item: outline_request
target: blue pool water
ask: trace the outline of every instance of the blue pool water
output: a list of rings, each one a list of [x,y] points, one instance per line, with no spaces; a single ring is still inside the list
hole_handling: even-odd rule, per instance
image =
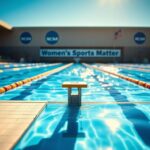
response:
[[[120,73],[124,75],[128,76],[132,78],[134,78],[138,80],[144,81],[145,82],[150,83],[150,66],[146,65],[142,66],[142,65],[137,66],[135,65],[126,65],[128,66],[123,66],[123,69],[122,66],[116,66],[119,67],[119,72],[117,73]]]
[[[43,101],[47,101],[66,102],[67,100],[67,90],[61,86],[64,81],[83,81],[88,83],[88,88],[82,90],[83,95],[82,99],[87,102],[92,101],[98,102],[115,101],[149,101],[150,94],[150,90],[144,88],[116,77],[112,76],[109,75],[102,72],[87,68],[80,64],[74,64],[74,65],[64,70],[59,73],[57,73],[25,85],[16,89],[9,91],[6,93],[0,95],[0,99],[3,100],[26,100],[30,101],[31,100],[35,101],[38,100]]]
[[[150,111],[148,106],[142,105],[148,109],[147,115],[142,112],[146,111],[142,107],[140,111],[138,104],[136,107],[134,104],[126,105],[119,105],[115,104],[111,105],[84,105],[80,108],[69,108],[65,105],[61,105],[49,104],[33,124],[28,131],[23,137],[21,141],[17,144],[14,150],[38,150],[36,149],[43,150],[49,149],[52,150],[58,150],[62,149],[69,150],[100,150],[98,149],[107,150],[148,150],[150,145],[150,128],[149,115]]]
[[[112,70],[112,71],[126,76],[139,80],[149,83],[150,83],[150,65],[126,65],[122,64],[124,65],[107,65],[106,70],[110,70],[108,69]],[[102,68],[104,67],[104,69],[106,65],[100,64],[102,65],[98,64],[94,66],[96,66],[101,67],[99,68],[103,67]]]
[[[3,69],[1,69],[0,78],[0,85],[1,87],[7,85],[8,85],[17,81],[19,81],[33,76],[47,71],[51,69],[53,69],[57,67],[62,66],[62,64],[39,64],[33,65],[25,64],[21,64],[19,65],[11,65],[8,67],[3,67]]]
[[[41,101],[49,101],[49,103],[40,115],[31,126],[19,142],[14,148],[16,150],[34,150],[43,149],[58,150],[62,149],[69,150],[120,150],[149,150],[150,148],[150,90],[130,82],[108,74],[103,72],[88,68],[81,64],[73,64],[72,66],[62,71],[46,77],[9,91],[0,95],[0,100],[4,100]],[[10,70],[2,66],[4,71],[0,73],[4,76],[0,76],[0,81],[1,85],[9,84],[16,81],[21,80],[58,67],[64,64],[57,64],[53,65],[45,64],[39,64],[37,69],[35,68],[36,64],[32,65],[28,72],[27,66],[20,66],[20,70],[15,71],[11,69],[17,66],[12,65]],[[77,107],[72,108],[67,106],[67,89],[62,88],[62,83],[66,81],[83,81],[88,84],[88,88],[82,89],[82,106],[77,108]],[[140,71],[135,69],[139,66],[130,65],[133,69],[129,71],[125,68],[119,67],[124,65],[107,65],[107,70],[109,69],[119,73],[136,78]],[[146,74],[143,73],[143,79],[140,75],[140,80],[147,78],[148,82],[150,81]],[[106,65],[98,64],[93,64],[99,67],[105,67]],[[126,102],[129,104],[120,104],[117,102]],[[6,78],[13,74],[13,75],[9,80]],[[63,104],[54,104],[57,102],[63,102]],[[146,69],[148,70],[150,66],[146,65]],[[114,104],[107,104],[108,101]],[[101,102],[106,102],[105,104],[101,104]],[[140,66],[141,68],[145,65]]]

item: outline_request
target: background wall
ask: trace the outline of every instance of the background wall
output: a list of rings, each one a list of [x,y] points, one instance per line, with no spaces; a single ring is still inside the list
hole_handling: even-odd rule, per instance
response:
[[[5,55],[9,56],[14,59],[18,60],[22,57],[29,61],[66,61],[73,61],[72,58],[41,58],[39,55],[40,47],[55,48],[109,48],[113,49],[117,48],[121,48],[122,52],[122,56],[119,58],[83,58],[80,60],[85,61],[92,62],[96,61],[101,62],[112,62],[116,61],[123,62],[141,62],[145,58],[150,59],[150,28],[122,28],[116,40],[114,34],[119,31],[121,28],[99,27],[92,28],[90,27],[34,27],[19,27],[14,29],[11,31],[0,31],[0,55]],[[45,39],[45,35],[50,31],[56,31],[59,36],[59,40],[56,44],[52,45],[48,44]],[[134,35],[138,32],[142,32],[146,35],[146,39],[145,43],[138,45],[134,39]],[[24,32],[29,32],[32,36],[32,41],[28,44],[23,44],[20,40],[20,35]]]

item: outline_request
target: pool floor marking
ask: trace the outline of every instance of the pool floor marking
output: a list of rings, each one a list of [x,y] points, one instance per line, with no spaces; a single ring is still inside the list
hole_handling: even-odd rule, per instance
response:
[[[129,81],[136,84],[137,85],[141,86],[145,88],[150,89],[150,84],[143,81],[137,80],[133,78],[128,77],[120,74],[116,73],[106,70],[93,66],[83,63],[83,65],[85,65],[87,67],[101,71],[107,73],[118,77],[127,81]]]
[[[28,128],[30,125],[44,108],[45,108],[46,103],[30,102],[32,103],[22,102],[0,102],[0,149],[3,150],[8,150],[12,149],[12,148],[25,132]]]
[[[62,66],[51,70],[37,75],[23,80],[13,83],[9,85],[7,85],[3,87],[0,88],[0,94],[5,93],[5,92],[21,86],[27,83],[40,79],[49,75],[51,75],[55,73],[59,72],[71,66],[72,64],[71,62],[70,64],[64,65]]]

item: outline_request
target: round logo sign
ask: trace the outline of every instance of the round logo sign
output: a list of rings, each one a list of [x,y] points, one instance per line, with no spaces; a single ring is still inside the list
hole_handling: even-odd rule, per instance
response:
[[[51,31],[47,33],[45,39],[48,44],[56,44],[58,42],[59,38],[59,37],[58,33],[54,31]]]
[[[32,38],[31,34],[28,32],[23,32],[20,36],[20,41],[24,44],[29,44],[31,42]]]
[[[134,35],[134,39],[137,44],[142,44],[146,41],[146,37],[144,33],[140,32],[139,32]]]

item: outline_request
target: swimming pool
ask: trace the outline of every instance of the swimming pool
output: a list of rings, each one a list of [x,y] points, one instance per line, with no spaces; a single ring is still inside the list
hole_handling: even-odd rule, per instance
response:
[[[124,64],[120,65],[116,64],[118,65],[112,65],[112,64],[105,66],[107,65],[100,64],[96,64],[98,65],[94,65],[100,67],[100,68],[104,68],[114,71],[114,72],[119,73],[126,76],[139,80],[149,83],[150,83],[150,66],[148,65],[134,65],[128,64],[130,65]]]
[[[33,76],[47,71],[51,69],[53,69],[62,65],[63,64],[12,64],[8,65],[8,64],[6,65],[0,65],[1,70],[0,83],[0,87],[3,86],[10,84],[14,82],[28,78]]]
[[[41,79],[37,81],[34,81],[30,83],[13,90],[6,92],[8,93],[2,94],[0,95],[0,99],[3,100],[26,100],[31,101],[29,100],[37,101],[35,100],[45,101],[49,101],[66,102],[67,100],[67,90],[62,88],[61,84],[65,81],[83,81],[88,83],[88,88],[82,90],[83,96],[83,101],[91,102],[96,101],[94,102],[118,101],[132,101],[130,102],[139,101],[149,101],[150,91],[149,89],[147,89],[126,81],[93,69],[87,68],[80,64],[75,64],[70,67],[60,72]]]
[[[100,149],[105,150],[136,150],[148,150],[150,145],[150,140],[149,142],[150,135],[149,118],[141,111],[145,111],[145,109],[139,111],[139,105],[135,106],[134,104],[126,105],[109,104],[107,105],[83,105],[79,109],[78,107],[70,108],[65,105],[61,105],[49,104],[34,123],[23,137],[22,139],[14,149],[15,150],[19,150],[23,149],[28,150],[46,149],[55,150],[65,149],[66,150],[81,150],[90,149],[96,150]],[[148,108],[149,110],[148,106],[141,105]],[[150,113],[150,109],[146,114]]]
[[[55,150],[63,147],[68,150],[72,149],[80,150],[87,149],[118,150],[120,149],[125,150],[129,149],[146,150],[150,149],[150,110],[149,100],[150,94],[150,90],[130,82],[97,70],[85,66],[81,64],[73,64],[72,66],[59,72],[42,78],[9,91],[0,95],[0,99],[4,101],[6,100],[39,101],[48,101],[48,104],[44,110],[27,131],[14,149],[48,149],[48,146]],[[64,81],[83,81],[88,84],[88,88],[82,90],[82,106],[77,108],[71,108],[67,107],[67,90],[61,86]],[[36,74],[64,65],[62,64],[57,64],[44,67],[42,66],[46,64],[39,64],[41,65],[37,70]],[[123,65],[118,64],[118,65],[109,66],[110,68],[115,67],[113,70],[118,71],[123,74],[126,70]],[[19,80],[29,77],[34,74],[31,72],[36,72],[36,69],[30,69],[30,73],[26,76],[22,76]],[[136,67],[138,67],[133,65],[134,71],[129,73],[133,77],[135,77]],[[10,80],[16,82],[15,74],[14,73],[14,79]],[[93,64],[99,67],[103,64]],[[149,66],[147,64],[146,66],[147,71]],[[20,73],[22,70],[17,72]],[[122,65],[122,69],[120,69]]]

